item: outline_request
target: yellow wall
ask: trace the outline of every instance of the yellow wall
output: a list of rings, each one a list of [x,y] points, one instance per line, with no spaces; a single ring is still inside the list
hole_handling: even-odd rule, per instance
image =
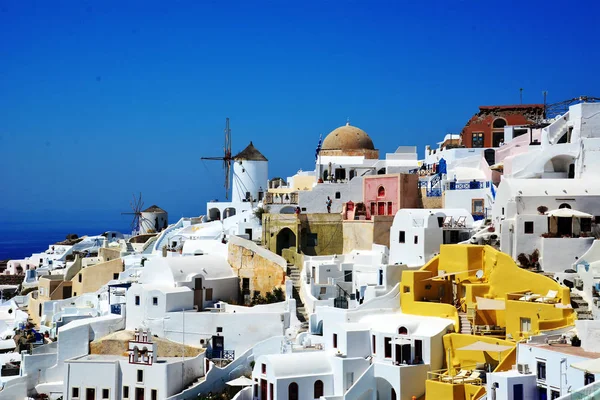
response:
[[[374,216],[372,221],[362,221],[358,220],[348,221],[343,221],[343,253],[345,254],[355,250],[370,250],[373,244],[377,244],[384,245],[389,247],[390,243],[390,229],[393,223],[394,216]]]
[[[475,324],[505,326],[506,332],[516,339],[524,335],[520,332],[521,318],[529,318],[531,322],[531,334],[536,334],[542,331],[566,327],[574,324],[575,314],[571,308],[558,308],[553,304],[517,301],[520,296],[514,294],[528,291],[544,296],[551,290],[558,291],[558,302],[564,305],[570,304],[569,289],[542,275],[519,268],[511,257],[488,246],[464,245],[441,245],[440,254],[418,271],[404,271],[402,276],[401,305],[405,313],[455,318],[455,329],[459,329],[458,314],[453,304],[452,293],[452,280],[457,284],[457,292],[462,304],[461,311],[477,308],[476,297],[480,297],[505,301],[505,310],[480,310],[476,312]],[[440,303],[425,301],[439,299],[439,286],[445,286],[445,295]],[[451,276],[430,279],[443,273]],[[479,278],[475,275],[480,271],[484,274]]]
[[[79,296],[85,293],[95,292],[96,291],[105,284],[114,279],[114,274],[117,274],[123,271],[123,267],[122,260],[119,258],[110,261],[104,262],[87,267],[81,269],[78,274],[72,278],[72,290],[73,296]]]
[[[316,213],[314,214],[301,214],[297,216],[293,214],[263,214],[263,235],[262,242],[272,252],[277,253],[277,241],[278,233],[285,228],[289,228],[296,236],[296,244],[295,248],[289,250],[294,250],[299,253],[312,256],[317,255],[330,255],[343,253],[343,232],[341,214]],[[317,246],[311,248],[307,244],[307,238],[309,234],[317,234]],[[293,258],[286,261],[293,263]]]

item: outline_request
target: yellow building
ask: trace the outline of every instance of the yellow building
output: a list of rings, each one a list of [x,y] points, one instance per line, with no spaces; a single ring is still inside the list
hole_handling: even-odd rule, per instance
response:
[[[64,280],[62,275],[47,275],[39,278],[38,283],[38,290],[29,293],[28,310],[32,323],[39,326],[42,315],[42,306],[44,302],[54,300],[60,300],[71,297],[72,291],[72,281],[64,281]]]
[[[301,266],[301,255],[330,255],[343,253],[343,237],[342,218],[341,214],[316,213],[312,214],[263,214],[263,234],[262,243],[271,251],[281,256],[289,262]]]
[[[444,341],[447,368],[441,371],[432,371],[426,384],[426,399],[478,399],[486,392],[481,379],[482,371],[503,371],[511,369],[516,361],[516,341],[541,333],[573,326],[576,315],[570,305],[570,290],[548,277],[519,268],[511,257],[488,246],[464,245],[442,245],[439,254],[418,271],[403,271],[401,286],[401,305],[403,313],[450,318],[455,321],[455,333],[446,335]]]
[[[87,293],[95,292],[111,280],[118,279],[119,275],[123,270],[123,264],[120,258],[108,261],[83,268],[71,279],[72,285],[73,297]]]

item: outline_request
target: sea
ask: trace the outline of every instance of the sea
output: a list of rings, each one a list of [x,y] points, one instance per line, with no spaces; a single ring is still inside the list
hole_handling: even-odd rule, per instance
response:
[[[125,234],[129,234],[131,229],[128,223],[123,221],[118,221],[104,224],[100,221],[83,226],[79,223],[42,224],[36,223],[0,224],[0,260],[19,259],[30,256],[34,253],[42,252],[48,249],[49,245],[64,240],[68,234],[76,234],[80,237],[86,235],[98,235],[109,230],[113,230],[121,232]]]

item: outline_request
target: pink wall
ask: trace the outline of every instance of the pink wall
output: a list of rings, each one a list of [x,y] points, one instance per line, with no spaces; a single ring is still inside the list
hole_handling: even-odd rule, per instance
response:
[[[368,208],[370,209],[372,202],[378,203],[381,202],[386,202],[384,215],[395,215],[399,208],[400,177],[396,175],[394,176],[368,176],[364,178],[363,197],[363,201]],[[385,194],[382,198],[378,196],[379,188],[381,186],[385,187]],[[387,203],[392,202],[392,212],[388,214],[388,208]],[[378,208],[377,206],[374,213],[379,216]]]
[[[498,163],[502,162],[506,157],[515,155],[527,152],[529,145],[531,139],[540,141],[541,133],[541,129],[533,129],[531,136],[531,138],[529,133],[520,136],[510,141],[496,150],[495,155],[495,162]]]

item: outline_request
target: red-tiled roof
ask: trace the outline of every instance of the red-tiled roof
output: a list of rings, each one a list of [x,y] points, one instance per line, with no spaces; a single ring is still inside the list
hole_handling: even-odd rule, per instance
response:
[[[544,104],[519,104],[517,105],[508,105],[486,106],[479,106],[480,111],[481,110],[492,109],[522,109],[539,108],[543,109],[544,108]]]

